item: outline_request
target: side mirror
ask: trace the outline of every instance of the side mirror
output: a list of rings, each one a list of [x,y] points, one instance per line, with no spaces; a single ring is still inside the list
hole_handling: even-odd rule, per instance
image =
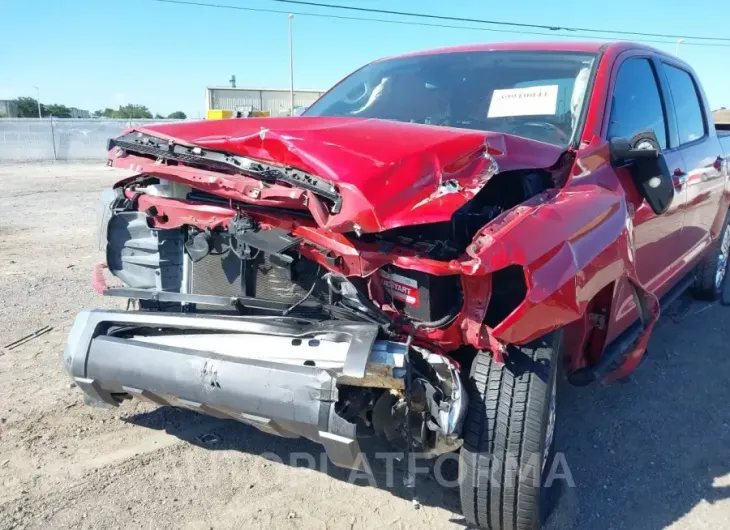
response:
[[[631,173],[634,181],[640,193],[655,213],[660,214],[664,213],[670,206],[674,196],[674,187],[671,175],[665,160],[661,152],[654,132],[647,132],[636,135],[632,139],[620,138],[612,138],[609,143],[610,147],[611,163],[614,167],[627,167]]]

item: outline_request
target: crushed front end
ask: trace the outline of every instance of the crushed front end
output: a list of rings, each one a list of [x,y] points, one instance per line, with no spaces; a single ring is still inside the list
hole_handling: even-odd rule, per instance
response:
[[[509,222],[510,209],[550,187],[550,174],[535,169],[498,175],[492,187],[484,187],[499,171],[483,140],[474,143],[475,133],[461,133],[450,140],[451,166],[430,160],[440,171],[429,175],[421,163],[410,177],[423,188],[402,189],[399,211],[386,192],[376,208],[367,183],[334,182],[286,165],[172,139],[148,132],[131,132],[110,143],[110,165],[135,169],[135,175],[122,181],[104,195],[102,233],[108,272],[119,286],[107,286],[101,268],[95,272],[95,285],[103,294],[133,300],[134,311],[84,311],[71,330],[64,358],[66,369],[92,402],[116,405],[135,397],[238,420],[279,436],[303,436],[323,444],[334,464],[356,466],[358,436],[375,433],[398,445],[433,455],[457,449],[467,400],[464,377],[476,349],[489,349],[499,357],[504,347],[490,331],[524,300],[527,287],[523,267],[506,267],[494,274],[475,253],[487,236],[479,230],[499,217]],[[421,211],[406,223],[402,211]],[[400,172],[408,181],[408,163]]]

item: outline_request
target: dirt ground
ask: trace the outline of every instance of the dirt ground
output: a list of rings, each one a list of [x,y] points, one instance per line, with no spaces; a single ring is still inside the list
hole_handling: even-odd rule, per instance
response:
[[[402,486],[370,485],[367,480],[348,483],[349,474],[330,465],[325,471],[289,463],[292,452],[322,453],[314,443],[269,437],[250,427],[174,409],[134,403],[115,410],[83,407],[81,394],[62,370],[61,359],[66,333],[80,308],[114,305],[90,289],[90,269],[102,258],[95,238],[98,193],[120,174],[102,165],[44,165],[0,166],[0,347],[47,325],[53,330],[14,349],[0,350],[0,528],[311,528],[334,529],[396,528],[464,528],[456,488],[442,490],[433,480],[423,479],[417,488],[423,507],[415,510]],[[557,449],[564,451],[576,488],[565,488],[547,527],[585,529],[730,529],[730,309],[694,303],[682,314],[665,316],[651,343],[649,358],[629,381],[615,386],[583,389],[563,388],[558,400]],[[276,454],[285,464],[275,462],[261,454]]]

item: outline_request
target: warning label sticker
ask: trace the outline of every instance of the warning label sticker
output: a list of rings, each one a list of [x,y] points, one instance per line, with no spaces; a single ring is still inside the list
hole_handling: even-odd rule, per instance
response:
[[[503,89],[494,90],[488,111],[487,118],[547,115],[555,115],[557,110],[558,85],[546,85],[525,88]]]
[[[381,270],[378,272],[383,286],[387,293],[391,295],[396,300],[402,301],[412,306],[419,307],[419,300],[418,285],[417,280],[393,273],[388,273]]]

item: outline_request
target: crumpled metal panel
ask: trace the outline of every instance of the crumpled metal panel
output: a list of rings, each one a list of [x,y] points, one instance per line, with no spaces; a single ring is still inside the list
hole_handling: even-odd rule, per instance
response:
[[[288,118],[255,118],[244,120],[221,120],[160,125],[131,130],[186,144],[233,153],[270,163],[298,168],[335,184],[344,200],[342,210],[336,214],[329,213],[314,194],[280,185],[263,187],[256,179],[242,175],[229,175],[177,166],[161,167],[148,159],[131,155],[122,155],[114,149],[109,154],[112,165],[183,182],[201,190],[239,201],[309,210],[320,226],[336,232],[376,232],[407,225],[448,221],[453,213],[475,196],[498,170],[551,167],[564,150],[554,145],[507,134],[428,126],[384,120],[353,118],[299,117],[295,120]]]
[[[659,313],[658,297],[639,280],[635,264],[634,212],[642,199],[621,184],[617,170],[611,167],[607,143],[596,136],[576,152],[503,134],[484,133],[379,121],[330,118],[297,118],[296,124],[287,120],[260,120],[242,125],[237,123],[176,126],[144,129],[149,134],[181,136],[184,140],[285,164],[294,164],[337,183],[344,198],[341,213],[329,216],[307,192],[272,186],[254,202],[247,191],[260,185],[243,177],[211,177],[212,173],[178,167],[154,168],[149,161],[132,156],[113,159],[114,166],[141,162],[140,171],[164,174],[225,197],[258,204],[310,210],[311,220],[284,213],[263,212],[255,214],[259,222],[288,230],[304,240],[298,251],[326,269],[347,276],[369,277],[374,290],[374,272],[387,264],[437,275],[461,275],[465,304],[454,322],[445,328],[418,330],[415,340],[445,352],[467,345],[492,350],[500,360],[506,343],[524,343],[549,331],[584,321],[587,305],[606,285],[631,283],[641,302],[644,330],[618,375],[637,366]],[[383,230],[389,227],[446,220],[481,188],[474,179],[496,171],[531,168],[547,170],[560,177],[561,188],[548,190],[505,212],[478,232],[462,257],[444,263],[405,249],[392,252],[345,237],[342,232]],[[482,319],[489,299],[491,273],[514,264],[524,267],[528,295],[508,317],[491,329]],[[167,217],[153,220],[156,226],[173,228],[185,224],[224,226],[234,213],[231,208],[141,197],[139,205],[155,205]],[[582,356],[584,343],[569,341],[574,349],[566,354],[573,359]],[[445,175],[454,176],[455,183],[446,185]]]

